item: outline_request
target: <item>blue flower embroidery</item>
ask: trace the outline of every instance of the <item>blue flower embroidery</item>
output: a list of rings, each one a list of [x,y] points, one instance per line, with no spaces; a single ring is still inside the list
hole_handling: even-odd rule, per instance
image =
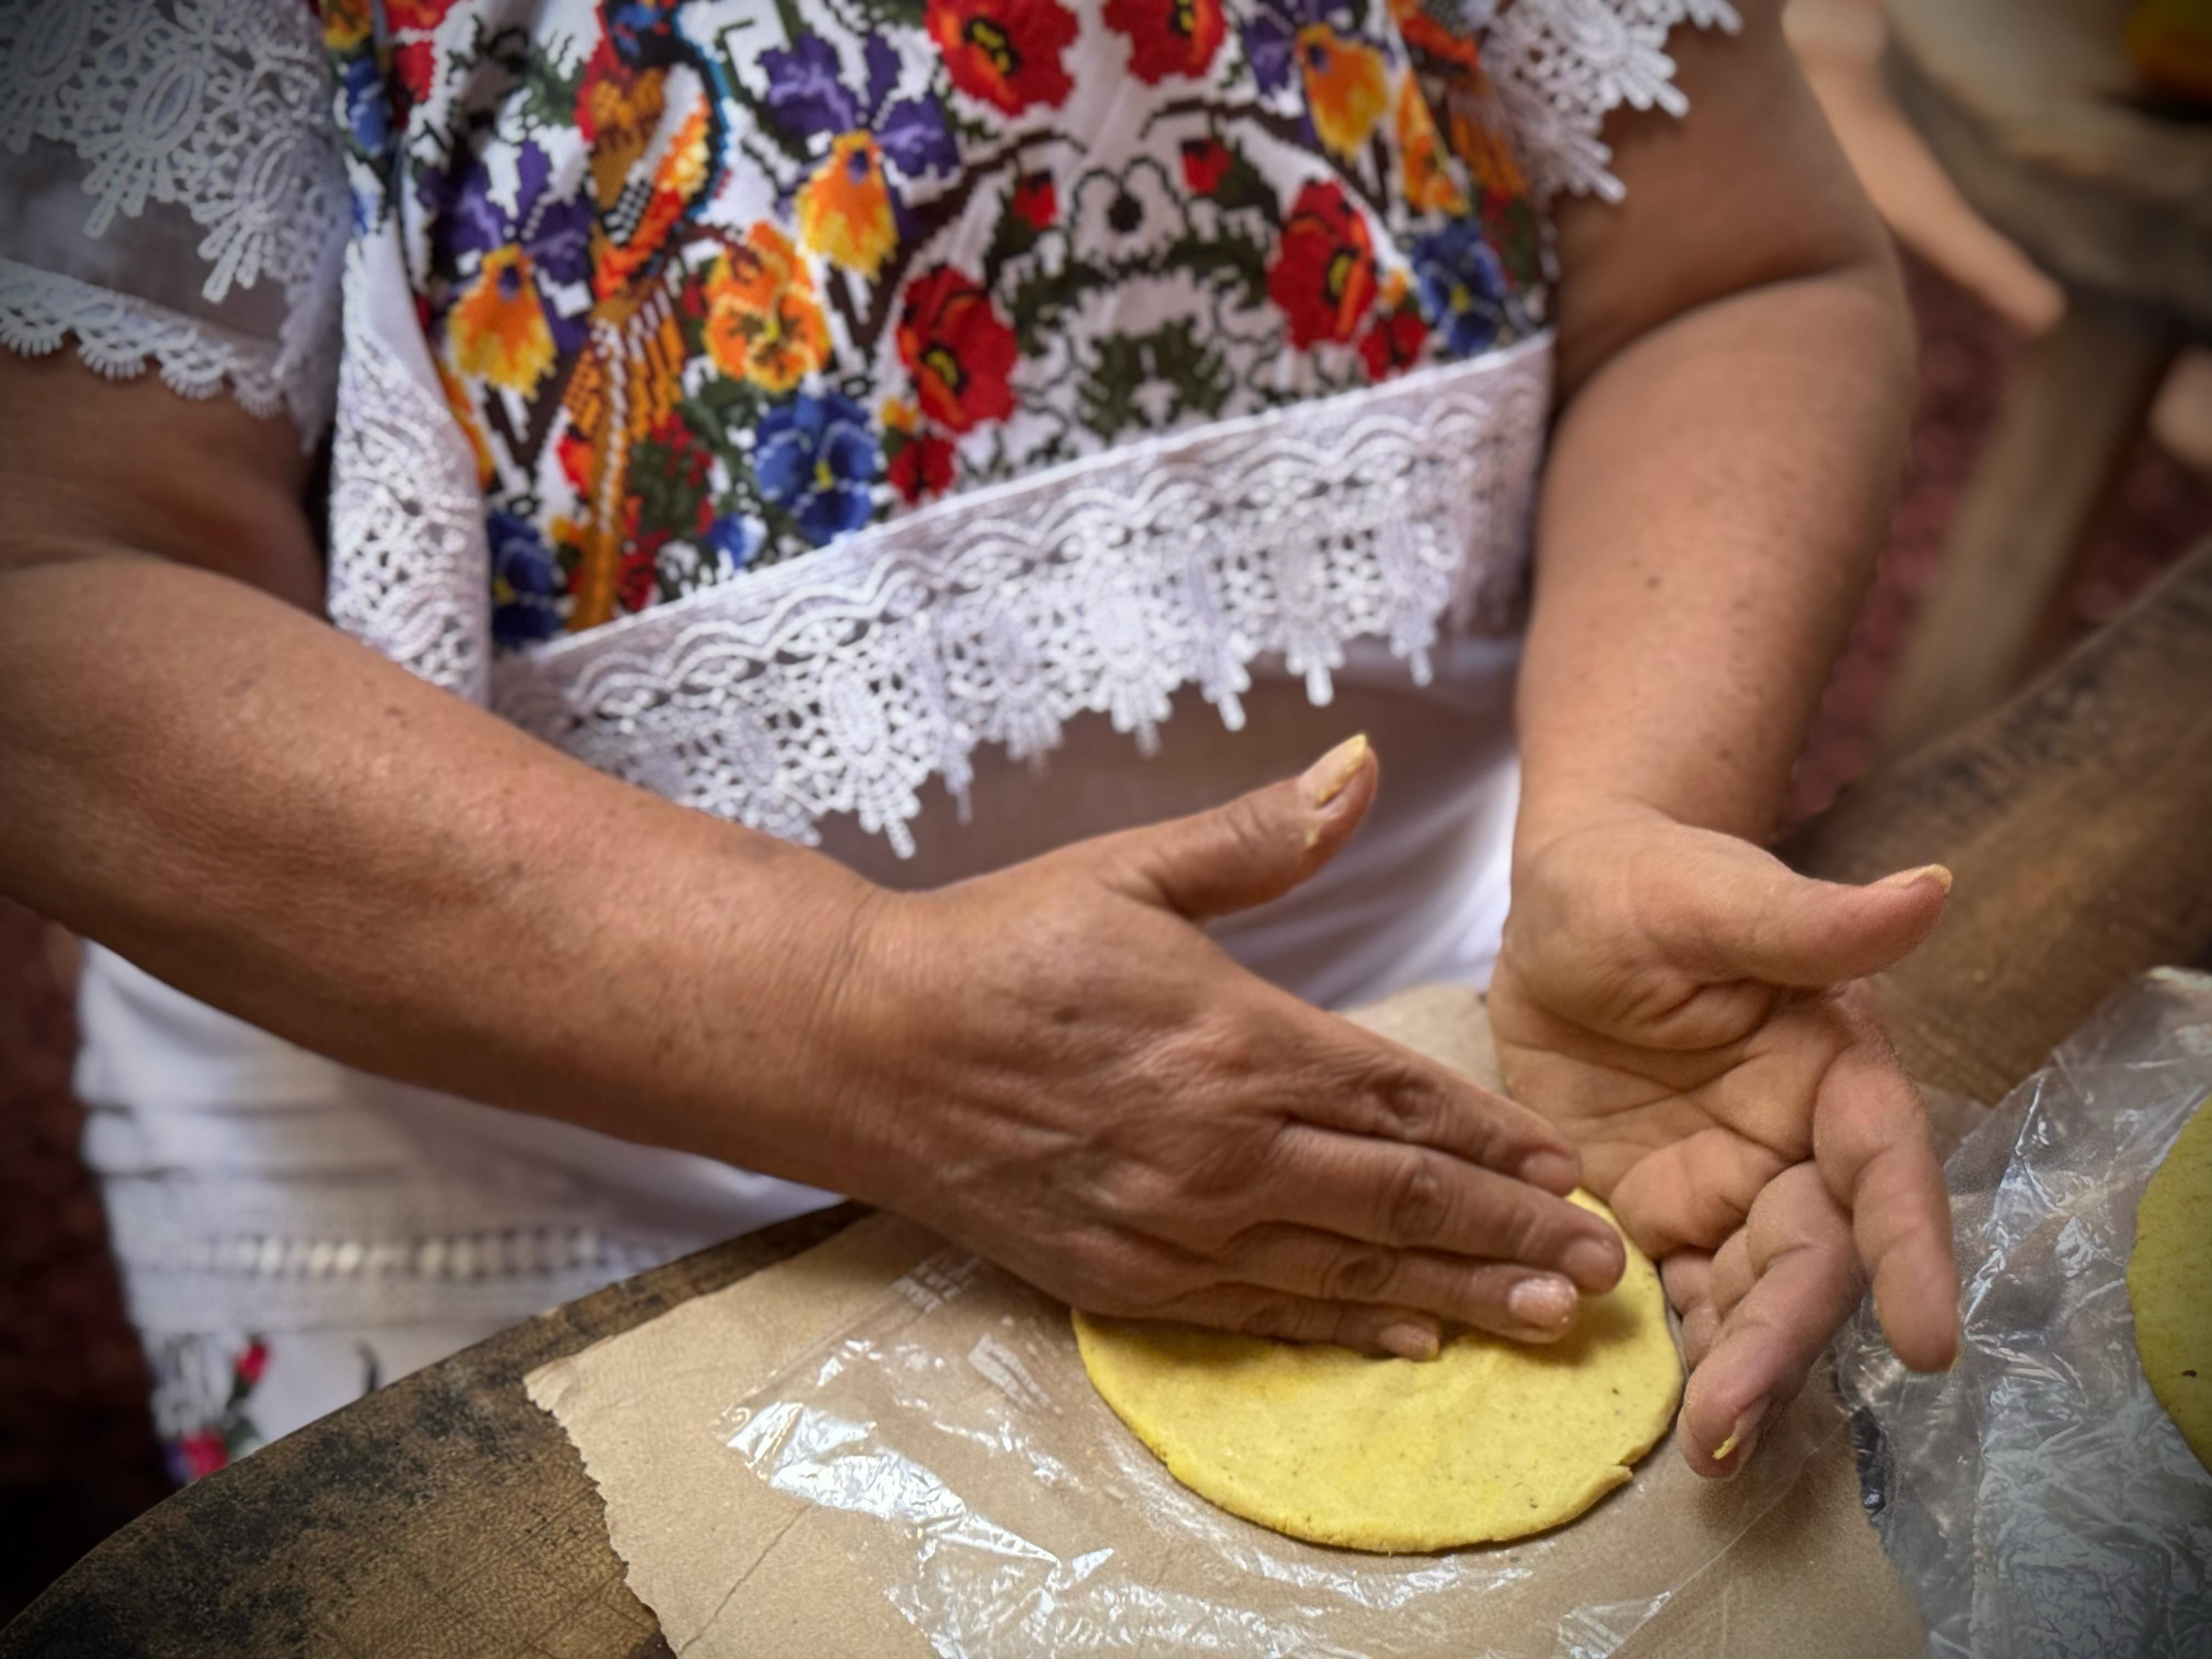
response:
[[[768,411],[757,428],[753,470],[765,499],[792,512],[808,542],[818,547],[868,522],[872,512],[872,483],[878,471],[878,445],[860,405],[839,392],[803,394]]]
[[[1413,248],[1413,265],[1425,315],[1452,357],[1467,357],[1486,349],[1495,341],[1504,318],[1505,284],[1502,264],[1476,222],[1462,219],[1420,239]]]
[[[743,569],[758,551],[763,538],[759,527],[750,520],[731,514],[725,514],[714,520],[704,535],[705,544],[730,572]]]
[[[510,647],[542,642],[560,632],[564,623],[559,604],[562,584],[560,573],[530,520],[509,512],[495,511],[488,516],[487,529],[492,572],[494,604],[492,630],[496,644]]]

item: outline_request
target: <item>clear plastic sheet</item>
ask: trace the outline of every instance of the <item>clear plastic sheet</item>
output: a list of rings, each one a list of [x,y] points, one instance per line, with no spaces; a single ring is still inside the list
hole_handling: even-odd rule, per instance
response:
[[[2061,1048],[1960,1145],[1946,1166],[1965,1293],[1966,1340],[1961,1361],[1949,1374],[1915,1376],[1893,1359],[1865,1308],[1836,1345],[1839,1379],[1857,1414],[1863,1484],[1887,1552],[1918,1596],[1937,1656],[2212,1656],[2212,1480],[2151,1392],[2137,1358],[2125,1277],[2138,1202],[2148,1179],[2212,1085],[2212,977],[2163,969],[2137,981]]]
[[[724,1443],[776,1491],[834,1512],[838,1544],[942,1656],[1187,1652],[1316,1656],[1440,1654],[1509,1659],[1602,1659],[1772,1508],[1810,1457],[1846,1431],[1830,1382],[1819,1378],[1766,1437],[1743,1476],[1718,1486],[1690,1474],[1668,1437],[1649,1454],[1632,1480],[1569,1527],[1525,1541],[1426,1556],[1380,1556],[1302,1544],[1227,1515],[1179,1486],[1095,1394],[1082,1370],[1064,1308],[975,1257],[949,1251],[916,1266],[850,1324],[724,1414]]]

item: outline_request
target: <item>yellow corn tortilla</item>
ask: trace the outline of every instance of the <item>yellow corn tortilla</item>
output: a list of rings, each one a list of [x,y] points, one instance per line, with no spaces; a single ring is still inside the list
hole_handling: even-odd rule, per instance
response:
[[[1605,1296],[1585,1298],[1572,1329],[1556,1344],[1524,1346],[1480,1333],[1460,1334],[1431,1362],[1369,1358],[1338,1346],[1291,1344],[1162,1323],[1073,1316],[1079,1347],[1091,1380],[1109,1405],[1183,1485],[1227,1510],[1293,1537],[1375,1552],[1424,1552],[1523,1536],[1570,1521],[1630,1477],[1631,1467],[1666,1432],[1679,1401],[1682,1373],[1656,1269],[1632,1243],[1622,1281]],[[1613,1220],[1596,1200],[1577,1192],[1574,1200]]]
[[[2139,1356],[2152,1388],[2199,1461],[2212,1470],[2212,1110],[2202,1102],[2148,1182],[2137,1208],[2136,1242],[2129,1264],[2128,1282]]]

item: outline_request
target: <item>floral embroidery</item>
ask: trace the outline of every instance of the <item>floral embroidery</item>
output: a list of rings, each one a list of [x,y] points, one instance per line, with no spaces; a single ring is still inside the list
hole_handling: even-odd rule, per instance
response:
[[[872,509],[869,485],[878,471],[878,447],[861,407],[840,393],[804,395],[771,408],[758,424],[756,469],[765,497],[790,512],[809,541],[818,547],[868,521]]]
[[[1075,15],[1054,0],[927,0],[927,23],[929,34],[943,52],[947,70],[958,90],[1011,116],[1036,105],[1058,106],[1066,100],[1073,87],[1062,59],[1065,49],[1075,40],[1079,27]]]
[[[267,1340],[256,1335],[231,1360],[228,1395],[214,1421],[169,1436],[163,1445],[170,1474],[181,1486],[216,1473],[258,1444],[262,1437],[246,1412],[249,1397],[264,1376],[270,1352]]]
[[[1289,319],[1291,343],[1303,349],[1322,342],[1349,339],[1374,298],[1376,286],[1374,257],[1365,222],[1353,210],[1342,188],[1335,184],[1308,184],[1302,190],[1284,227],[1277,259],[1268,276],[1268,293]]]
[[[814,281],[786,234],[770,222],[752,226],[740,246],[726,253],[706,282],[708,310],[703,332],[710,356],[725,374],[750,380],[769,392],[785,392],[826,363],[830,343],[828,327],[817,300]]]
[[[323,16],[350,150],[374,180],[358,210],[395,217],[436,368],[477,458],[487,501],[495,644],[515,652],[793,558],[925,503],[1147,436],[1280,407],[1507,345],[1540,326],[1548,304],[1540,223],[1481,64],[1480,36],[1416,0],[1109,0],[1081,11],[1061,0],[869,0],[743,9],[715,0],[543,0],[527,28],[494,0],[327,0]]]
[[[908,289],[897,335],[899,355],[914,380],[923,410],[933,418],[958,433],[971,430],[981,422],[1005,418],[1012,410],[1012,394],[1006,377],[1018,354],[1013,331],[994,312],[988,295],[971,278],[943,265],[918,276]]]
[[[1131,42],[1130,72],[1147,84],[1157,84],[1172,76],[1195,79],[1204,76],[1228,33],[1222,0],[1108,0],[1103,16],[1108,27],[1127,37]]]

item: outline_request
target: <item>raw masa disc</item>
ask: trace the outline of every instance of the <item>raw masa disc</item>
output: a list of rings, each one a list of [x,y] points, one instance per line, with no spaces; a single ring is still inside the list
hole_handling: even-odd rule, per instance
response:
[[[1231,1512],[1297,1538],[1378,1552],[1424,1552],[1522,1536],[1570,1521],[1630,1476],[1630,1467],[1666,1432],[1680,1398],[1682,1372],[1656,1271],[1632,1243],[1621,1282],[1604,1296],[1585,1298],[1572,1329],[1554,1345],[1521,1345],[1478,1332],[1455,1335],[1431,1362],[1370,1358],[1338,1346],[1291,1344],[1177,1325],[1074,1316],[1076,1337],[1089,1377],[1109,1406],[1184,1486]],[[1575,1200],[1612,1219],[1597,1200],[1577,1192]]]
[[[2212,1103],[2201,1103],[2144,1189],[2137,1211],[2136,1241],[2129,1264],[2128,1282],[2139,1356],[2152,1388],[2200,1462],[2212,1470]]]

